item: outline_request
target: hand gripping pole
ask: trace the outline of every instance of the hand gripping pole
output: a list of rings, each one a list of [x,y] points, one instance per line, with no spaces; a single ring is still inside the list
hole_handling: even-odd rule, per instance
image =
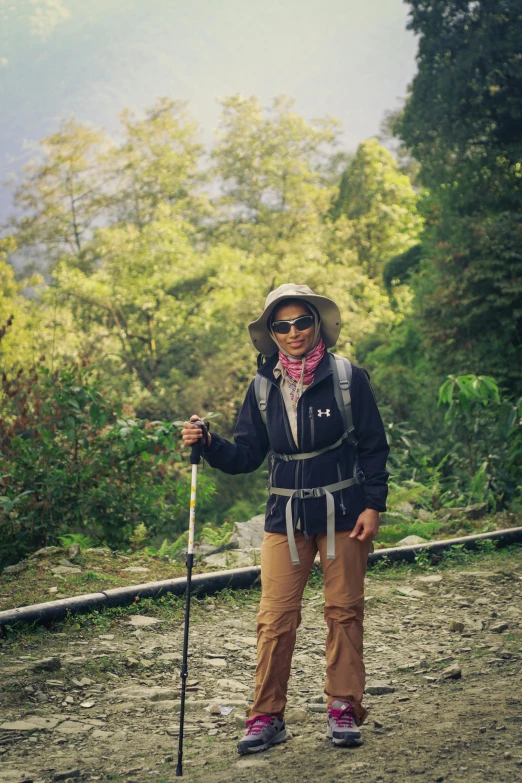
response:
[[[182,684],[180,712],[180,722],[178,756],[176,771],[176,776],[182,776],[183,737],[186,684],[188,672],[187,662],[191,587],[195,525],[196,497],[198,466],[204,449],[208,442],[208,425],[201,422],[195,422],[202,431],[202,437],[192,447],[190,458],[192,467],[191,488],[188,543],[187,548],[187,578],[183,657],[180,675]]]

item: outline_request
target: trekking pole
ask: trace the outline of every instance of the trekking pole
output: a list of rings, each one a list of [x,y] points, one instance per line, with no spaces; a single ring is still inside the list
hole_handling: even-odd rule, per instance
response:
[[[191,490],[189,522],[189,530],[186,561],[187,569],[186,604],[185,613],[183,660],[180,675],[182,682],[180,713],[180,722],[178,756],[176,772],[176,776],[182,776],[183,737],[187,668],[189,621],[191,590],[191,582],[193,562],[193,555],[197,481],[198,467],[203,449],[208,441],[207,430],[209,425],[199,422],[195,422],[202,430],[202,437],[192,446],[190,460],[192,467]]]

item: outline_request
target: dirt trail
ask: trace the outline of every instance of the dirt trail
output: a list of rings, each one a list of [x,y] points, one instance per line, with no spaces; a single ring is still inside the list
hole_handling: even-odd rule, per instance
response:
[[[322,699],[325,627],[321,592],[309,590],[303,604],[303,619],[294,656],[287,712],[291,740],[258,756],[239,758],[235,747],[252,689],[255,664],[255,605],[219,608],[219,601],[203,602],[191,627],[189,678],[190,687],[185,739],[184,778],[199,783],[214,783],[265,780],[281,783],[349,780],[351,775],[366,781],[475,781],[495,783],[522,780],[522,561],[520,548],[517,556],[486,559],[475,565],[432,572],[428,577],[411,574],[368,575],[366,593],[365,655],[368,689],[365,704],[371,713],[363,728],[364,745],[354,749],[333,749],[325,736],[325,705]],[[164,620],[140,628],[130,624],[128,615],[114,620],[110,629],[44,634],[40,647],[37,637],[23,649],[7,640],[0,655],[2,691],[0,707],[0,783],[48,783],[53,780],[163,782],[175,780],[179,700],[179,663],[182,646],[182,628]],[[227,717],[204,710],[210,704],[234,707]],[[465,624],[462,632],[450,630],[451,620]],[[45,657],[58,658],[35,667],[35,661]]]

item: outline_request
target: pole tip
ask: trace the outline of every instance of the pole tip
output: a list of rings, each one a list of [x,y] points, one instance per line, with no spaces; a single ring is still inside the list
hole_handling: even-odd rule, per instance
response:
[[[182,768],[181,764],[178,763],[177,767],[176,768],[176,776],[178,777],[182,776]]]

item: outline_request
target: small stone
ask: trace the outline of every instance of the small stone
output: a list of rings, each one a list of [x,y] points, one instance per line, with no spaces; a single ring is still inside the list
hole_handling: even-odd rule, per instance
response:
[[[89,678],[87,677],[83,677],[79,679],[71,679],[72,683],[78,687],[83,687],[91,685],[93,681]]]
[[[163,622],[162,620],[155,618],[147,616],[139,615],[135,615],[129,620],[128,624],[132,626],[137,628],[146,627],[159,623]]]
[[[396,547],[409,546],[417,545],[427,543],[427,539],[420,536],[414,535],[410,535],[405,537],[395,544]]]
[[[256,646],[257,644],[257,637],[253,636],[243,636],[245,637],[240,637],[238,638],[238,642],[246,646]]]
[[[383,681],[374,681],[366,684],[365,692],[371,695],[382,695],[391,693],[395,692],[395,688],[387,682]]]
[[[6,574],[15,575],[22,572],[28,567],[28,562],[22,561],[18,563],[10,566],[8,566],[3,569],[3,573]]]
[[[307,710],[300,708],[296,708],[291,710],[285,714],[285,722],[288,722],[290,724],[296,723],[297,724],[302,724],[307,722],[308,717]]]
[[[308,699],[309,703],[320,704],[325,702],[325,699],[324,694],[319,694],[313,696]]]
[[[55,586],[48,589],[48,592],[53,594],[58,592],[59,588],[56,586]]]
[[[244,621],[234,618],[227,621],[228,626],[239,630],[248,631],[250,630],[250,625]]]
[[[26,720],[20,720],[0,725],[0,730],[11,731],[29,731],[45,729],[52,729],[56,727],[59,722],[57,719],[45,718],[38,716],[28,716]]]
[[[70,545],[68,552],[69,557],[72,558],[77,557],[80,553],[80,547],[78,543],[75,542]]]
[[[113,732],[111,731],[107,731],[99,729],[96,729],[92,732],[91,736],[95,739],[102,739],[100,740],[108,739],[113,736]]]
[[[509,624],[506,622],[499,622],[489,627],[489,631],[495,633],[501,633],[509,628]]]
[[[449,626],[450,631],[456,631],[460,633],[462,633],[463,632],[465,627],[464,623],[455,620],[451,620]]]
[[[56,729],[56,731],[66,734],[78,734],[85,733],[91,730],[93,727],[90,725],[70,720],[72,721],[66,721],[59,725]]]
[[[61,667],[61,661],[59,657],[49,657],[36,662],[31,667],[34,672],[53,671],[58,671]]]
[[[59,565],[61,566],[52,567],[51,572],[55,575],[59,575],[63,574],[67,575],[74,574],[80,574],[82,573],[80,568],[71,566],[63,566]]]
[[[417,581],[420,581],[424,583],[436,583],[442,581],[442,576],[440,575],[431,575],[427,576],[423,576],[417,577]]]
[[[231,679],[218,679],[215,683],[216,687],[221,691],[226,692],[244,692],[248,690],[249,686],[244,684],[237,680]]]
[[[373,726],[376,728],[383,728],[383,724],[376,720],[373,721]]]
[[[237,728],[244,729],[246,725],[246,718],[240,715],[235,714],[237,715],[234,716],[234,721]]]
[[[208,705],[205,709],[207,711],[211,714],[216,715],[221,715],[221,712],[218,705],[214,703]]]
[[[179,653],[164,653],[158,656],[157,660],[164,663],[168,663],[176,661],[182,661],[182,655]]]
[[[419,598],[424,597],[428,594],[408,586],[400,587],[395,588],[396,592],[403,595],[410,597],[414,597]]]
[[[457,665],[452,666],[448,667],[442,671],[442,679],[460,679],[462,676],[461,668]]]
[[[96,705],[94,701],[85,701],[80,703],[80,707],[81,707],[85,709],[89,709]]]
[[[123,572],[138,573],[146,573],[150,571],[151,570],[147,567],[131,566],[122,569]]]
[[[322,704],[316,703],[312,703],[308,704],[308,710],[313,713],[326,713],[327,711],[327,705],[326,703]]]
[[[50,546],[41,549],[33,553],[32,557],[48,557],[63,551],[62,547],[54,546]]]
[[[72,769],[67,771],[59,772],[55,772],[52,779],[54,781],[58,781],[76,778],[80,777],[80,773],[79,769]]]
[[[225,659],[219,658],[206,658],[208,659],[204,659],[204,664],[205,663],[211,666],[224,668],[227,666],[227,662]]]
[[[219,729],[215,728],[208,730],[208,735],[211,736],[215,736],[219,733]]]

